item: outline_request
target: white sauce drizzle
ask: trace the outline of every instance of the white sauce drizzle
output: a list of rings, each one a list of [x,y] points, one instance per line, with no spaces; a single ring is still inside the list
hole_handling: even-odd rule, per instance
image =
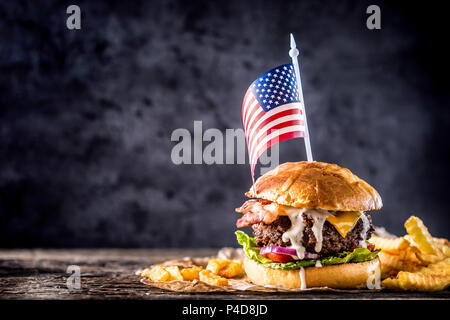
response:
[[[381,273],[379,260],[375,263],[370,265],[368,269],[368,276],[366,281],[366,285],[368,289],[372,290],[373,289],[381,289],[380,281]]]
[[[321,260],[317,260],[315,264],[315,267],[322,267],[322,265],[320,261]]]
[[[323,238],[323,226],[327,217],[332,214],[326,210],[318,209],[294,208],[289,208],[285,210],[291,222],[291,227],[282,236],[282,240],[286,242],[290,241],[291,243],[290,247],[296,250],[298,259],[302,260],[305,256],[305,248],[302,243],[303,237],[304,225],[303,212],[314,219],[312,230],[314,235],[316,239],[315,250],[316,252],[320,252],[322,248]]]
[[[301,290],[305,290],[307,288],[306,285],[305,275],[305,271],[303,267],[301,267],[299,273],[301,281],[301,286],[300,288]]]
[[[366,248],[367,248],[366,237],[367,239],[367,231],[368,231],[370,227],[370,223],[367,217],[364,213],[362,211],[360,217],[363,223],[363,227],[361,232],[361,236],[362,240],[360,242],[361,247]]]
[[[312,230],[316,240],[315,249],[316,252],[320,252],[322,248],[323,236],[323,226],[327,218],[330,214],[328,211],[319,209],[315,209],[317,210],[308,210],[307,214],[312,217],[314,221],[313,223]]]
[[[291,241],[289,242],[291,243],[290,248],[296,249],[298,259],[304,259],[305,253],[305,248],[302,244],[304,225],[303,213],[308,209],[303,208],[297,209],[299,208],[289,208],[286,212],[291,222],[291,226],[288,231],[284,232],[281,239],[285,242]]]

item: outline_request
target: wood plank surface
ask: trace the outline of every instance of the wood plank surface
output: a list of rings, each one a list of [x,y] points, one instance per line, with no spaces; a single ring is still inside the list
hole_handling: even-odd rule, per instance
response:
[[[28,250],[0,250],[0,299],[56,299],[60,300],[81,299],[208,299],[357,299],[450,299],[450,290],[434,293],[400,292],[389,292],[385,291],[361,293],[312,293],[278,294],[183,294],[168,292],[149,287],[139,282],[139,278],[133,274],[136,270],[150,264],[181,258],[186,256],[195,257],[213,256],[218,252],[214,249],[77,249],[43,250],[38,249]],[[68,290],[66,283],[69,274],[65,272],[70,264],[80,266],[81,276],[81,288],[77,290]]]

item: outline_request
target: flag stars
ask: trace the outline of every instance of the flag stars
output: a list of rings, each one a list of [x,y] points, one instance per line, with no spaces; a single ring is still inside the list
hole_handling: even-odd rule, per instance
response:
[[[294,73],[292,71],[294,70],[293,66],[289,64],[271,70],[259,78],[251,85],[251,89],[261,105],[266,111],[270,110],[288,103],[299,102],[297,88],[297,84]]]

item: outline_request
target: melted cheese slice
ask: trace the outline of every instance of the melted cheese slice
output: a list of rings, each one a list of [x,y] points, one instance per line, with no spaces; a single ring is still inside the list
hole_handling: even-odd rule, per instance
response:
[[[333,225],[343,238],[345,238],[348,232],[351,231],[360,217],[361,216],[361,212],[357,211],[344,211],[346,212],[340,212],[338,213],[334,216],[329,216],[326,220]]]

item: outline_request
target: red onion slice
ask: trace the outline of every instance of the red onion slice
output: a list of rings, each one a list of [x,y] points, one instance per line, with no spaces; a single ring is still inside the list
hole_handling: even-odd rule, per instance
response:
[[[297,254],[295,249],[276,246],[265,246],[260,249],[260,254],[262,255],[266,255],[267,253],[271,253],[282,254],[291,256],[295,258],[297,258]],[[315,253],[305,252],[305,259],[319,259],[322,255]]]

